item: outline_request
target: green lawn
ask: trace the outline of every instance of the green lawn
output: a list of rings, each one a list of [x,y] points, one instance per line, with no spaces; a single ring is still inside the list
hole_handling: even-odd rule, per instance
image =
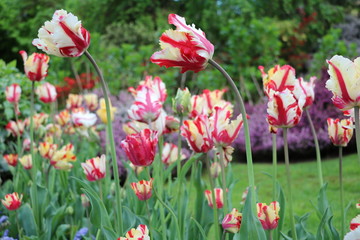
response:
[[[300,163],[295,163],[291,165],[292,179],[293,203],[295,215],[301,216],[306,213],[310,212],[311,214],[307,225],[310,232],[315,233],[320,222],[314,210],[312,203],[317,204],[317,196],[320,188],[317,173],[317,166],[315,161]],[[360,200],[360,166],[356,155],[349,155],[344,157],[344,177],[345,205],[351,203],[346,219],[346,224],[349,224],[350,220],[358,214],[360,214],[360,211],[355,208],[355,203]],[[323,159],[322,165],[323,169],[324,182],[328,183],[327,193],[328,199],[332,207],[334,215],[334,223],[337,229],[339,229],[340,223],[339,192],[338,169],[338,159]],[[267,203],[273,201],[272,196],[272,180],[266,173],[271,174],[273,168],[271,164],[258,163],[254,164],[255,180],[259,196],[259,201]],[[238,207],[241,200],[241,196],[248,183],[247,172],[247,168],[245,164],[233,164],[233,171],[235,178],[239,181],[234,188],[232,200],[234,207]],[[278,179],[286,195],[286,185],[285,164],[278,164]],[[285,229],[289,229],[288,221],[285,221]],[[285,215],[288,217],[288,210]]]

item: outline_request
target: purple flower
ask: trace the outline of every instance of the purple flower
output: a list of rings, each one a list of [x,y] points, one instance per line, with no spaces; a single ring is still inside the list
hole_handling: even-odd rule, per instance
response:
[[[8,228],[7,230],[5,230],[3,235],[0,239],[3,240],[17,240],[17,239],[10,237],[8,237],[9,232]]]
[[[88,228],[84,227],[85,228],[80,228],[82,229],[78,230],[74,238],[74,240],[81,240],[83,236],[84,237],[88,232]]]

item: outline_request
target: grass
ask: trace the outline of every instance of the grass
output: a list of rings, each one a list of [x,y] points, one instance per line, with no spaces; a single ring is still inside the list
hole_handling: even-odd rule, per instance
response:
[[[317,173],[317,169],[316,160],[309,162],[297,163],[291,164],[293,200],[294,211],[296,216],[301,216],[308,212],[311,213],[307,223],[308,230],[315,235],[320,221],[316,214],[313,204],[317,205],[317,198],[320,188]],[[357,155],[348,155],[344,157],[343,169],[344,173],[344,195],[345,206],[350,205],[346,220],[346,232],[351,219],[355,217],[360,211],[356,209],[355,205],[360,199],[360,167],[357,159]],[[339,231],[340,227],[340,211],[338,167],[338,159],[323,159],[322,164],[323,170],[324,182],[328,183],[327,192],[327,196],[333,211],[334,217],[334,225]],[[259,163],[254,164],[255,180],[259,198],[259,201],[266,203],[273,201],[272,196],[272,179],[269,175],[273,170],[272,164]],[[235,179],[239,180],[234,189],[232,199],[233,207],[239,207],[242,194],[248,183],[246,164],[234,164],[232,166]],[[285,164],[278,164],[278,179],[286,195],[286,185]],[[284,229],[287,230],[291,228],[286,219]],[[287,209],[285,218],[288,218],[289,211]]]

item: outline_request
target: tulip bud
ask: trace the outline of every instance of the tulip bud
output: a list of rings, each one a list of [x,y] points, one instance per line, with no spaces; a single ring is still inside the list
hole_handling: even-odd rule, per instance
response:
[[[27,52],[23,51],[18,52],[20,53],[23,59],[24,63],[24,68],[26,76],[32,81],[40,81],[44,79],[47,75],[49,58],[47,55],[38,53],[34,53],[28,57]]]
[[[15,167],[17,164],[18,159],[18,155],[16,154],[5,154],[7,155],[3,155],[3,157],[6,161],[8,165]]]
[[[217,208],[222,208],[224,203],[223,200],[223,190],[220,188],[216,188],[214,189],[215,193],[215,200]],[[212,209],[213,207],[213,202],[212,195],[212,191],[208,190],[205,191],[205,196],[208,202],[208,204]]]
[[[175,98],[172,99],[172,106],[173,110],[176,114],[180,116],[184,116],[188,115],[191,110],[191,94],[188,89],[189,88],[181,89],[179,88],[177,91]]]
[[[210,174],[212,178],[217,178],[221,172],[221,167],[219,163],[217,162],[213,162],[210,167]]]
[[[280,207],[278,202],[274,201],[268,207],[267,205],[262,203],[258,203],[257,206],[258,217],[262,225],[265,230],[270,230],[274,229],[278,226],[278,222],[280,218],[279,215]]]
[[[24,168],[28,170],[32,168],[32,158],[30,154],[26,155],[25,155],[19,159],[20,163],[22,164]]]
[[[73,207],[69,206],[70,207],[67,207],[65,211],[68,215],[72,215],[74,212],[74,211]]]
[[[225,231],[236,234],[240,229],[240,227],[242,219],[242,214],[238,212],[238,210],[234,208],[233,208],[232,212],[226,215],[225,216],[222,222],[222,226]]]
[[[9,101],[11,103],[18,103],[21,95],[21,87],[17,84],[13,84],[7,87],[6,88],[5,93],[7,101]]]
[[[4,200],[1,200],[2,203],[8,210],[13,211],[11,210],[16,210],[20,207],[21,203],[21,201],[23,196],[21,193],[20,198],[18,194],[18,193],[15,192],[11,194],[6,194]]]
[[[89,207],[90,205],[90,201],[86,195],[85,194],[81,194],[81,200],[83,207]]]
[[[142,180],[136,183],[136,182],[131,183],[131,187],[140,201],[148,200],[152,195],[152,185],[153,179],[150,179],[150,181]]]

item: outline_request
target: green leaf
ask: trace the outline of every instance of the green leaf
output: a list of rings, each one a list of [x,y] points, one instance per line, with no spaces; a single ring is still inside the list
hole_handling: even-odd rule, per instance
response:
[[[131,228],[135,227],[136,221],[136,216],[128,207],[124,206],[123,207],[123,219],[125,219],[127,220],[123,222],[123,227],[125,232],[129,231]]]
[[[195,224],[200,232],[203,238],[203,239],[207,240],[206,234],[204,230],[201,225],[200,225],[198,221],[192,217],[191,218],[191,219]]]
[[[283,225],[285,218],[285,213],[286,203],[284,193],[280,184],[280,183],[277,182],[277,186],[278,200],[280,206],[279,217],[280,218],[278,224],[278,226],[275,231],[275,238],[276,240],[280,240],[280,235]]]
[[[24,230],[26,235],[30,236],[37,235],[37,227],[35,221],[35,220],[32,209],[31,209],[29,204],[25,204],[19,209],[18,216],[18,217],[20,224]]]
[[[187,161],[186,162],[182,168],[181,167],[180,178],[184,178],[188,171],[192,165],[192,163],[202,155],[203,154],[199,153],[197,154],[196,154],[191,158]]]
[[[264,230],[260,222],[257,217],[253,213],[251,204],[252,204],[251,200],[251,196],[253,193],[251,192],[251,188],[249,188],[248,194],[245,203],[243,211],[243,218],[240,230],[240,233],[235,235],[236,240],[237,239],[266,239],[266,235]]]
[[[115,232],[111,229],[107,227],[106,228],[105,226],[101,228],[101,233],[104,235],[105,239],[116,239],[120,236],[117,236]]]

